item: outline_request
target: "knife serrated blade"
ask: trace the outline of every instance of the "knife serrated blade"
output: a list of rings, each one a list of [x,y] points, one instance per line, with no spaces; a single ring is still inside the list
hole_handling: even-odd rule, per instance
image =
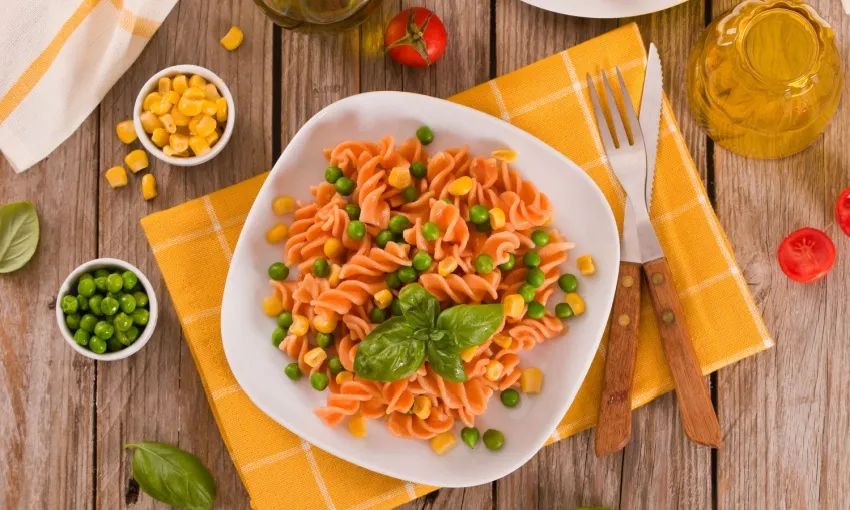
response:
[[[661,63],[656,46],[652,42],[649,47],[644,85],[642,95],[639,120],[643,134],[646,152],[647,164],[647,175],[645,193],[646,206],[648,211],[650,210],[654,185],[655,169],[660,125],[663,90],[663,77]]]

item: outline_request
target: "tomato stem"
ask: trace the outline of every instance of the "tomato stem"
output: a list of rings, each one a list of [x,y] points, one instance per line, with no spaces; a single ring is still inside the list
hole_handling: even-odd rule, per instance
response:
[[[406,35],[387,46],[387,51],[399,46],[409,45],[421,56],[427,65],[431,64],[427,51],[427,48],[423,40],[424,33],[432,17],[433,13],[428,13],[422,25],[418,26],[415,21],[415,13],[412,7],[409,12]]]

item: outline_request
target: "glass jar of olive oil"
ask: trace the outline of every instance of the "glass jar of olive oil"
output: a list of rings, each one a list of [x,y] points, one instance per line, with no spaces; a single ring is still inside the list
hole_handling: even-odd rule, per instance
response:
[[[823,131],[836,110],[842,90],[842,68],[832,29],[811,6],[795,0],[747,0],[715,19],[706,29],[689,56],[687,83],[689,102],[698,122],[716,143],[736,153],[755,158],[780,158],[799,152],[814,142]]]
[[[365,20],[376,10],[383,0],[255,0],[258,6],[277,24],[287,29],[305,32],[340,32],[354,28]]]

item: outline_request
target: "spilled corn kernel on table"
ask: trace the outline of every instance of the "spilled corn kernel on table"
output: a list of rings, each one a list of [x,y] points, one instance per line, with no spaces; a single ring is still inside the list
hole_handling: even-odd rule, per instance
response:
[[[850,471],[845,402],[850,391],[847,292],[850,264],[843,254],[827,280],[808,285],[793,284],[782,275],[774,258],[779,241],[792,230],[809,224],[827,230],[842,254],[848,253],[850,242],[833,223],[833,199],[850,181],[846,143],[850,130],[845,101],[825,134],[805,152],[774,163],[746,160],[714,146],[696,126],[685,101],[686,55],[711,17],[733,6],[735,0],[691,0],[667,11],[628,20],[585,20],[552,14],[513,0],[427,0],[423,3],[439,14],[449,30],[449,48],[437,66],[425,70],[403,69],[381,54],[383,26],[408,2],[386,1],[379,12],[357,31],[335,36],[306,36],[274,28],[250,0],[184,0],[178,4],[137,61],[80,128],[50,157],[20,176],[0,160],[0,203],[29,199],[37,205],[41,220],[41,244],[33,260],[22,271],[0,277],[0,502],[0,508],[160,508],[158,504],[130,487],[130,459],[122,444],[149,438],[167,442],[194,452],[210,469],[218,482],[218,509],[248,508],[249,502],[217,429],[171,303],[138,219],[266,171],[302,124],[317,111],[336,100],[365,90],[403,90],[445,97],[636,20],[645,40],[657,43],[664,63],[665,90],[747,280],[777,345],[773,349],[719,371],[709,378],[725,444],[718,453],[696,447],[684,437],[674,397],[670,393],[635,411],[632,441],[622,453],[600,460],[593,455],[593,432],[586,432],[543,449],[523,468],[493,484],[465,489],[443,489],[406,505],[404,509],[543,509],[601,505],[617,508],[839,508],[850,496]],[[196,168],[171,168],[150,157],[159,196],[145,202],[138,183],[113,191],[102,174],[122,162],[128,148],[115,137],[115,124],[130,117],[138,90],[150,76],[168,65],[193,62],[216,71],[231,87],[238,110],[237,127],[227,148],[211,162]],[[151,278],[162,303],[155,339],[130,361],[98,363],[77,355],[61,341],[50,306],[61,281],[79,262],[108,255],[131,261]],[[850,26],[837,1],[812,2],[835,28],[842,55],[850,56]],[[235,53],[226,52],[218,42],[233,23],[243,28],[244,42]]]

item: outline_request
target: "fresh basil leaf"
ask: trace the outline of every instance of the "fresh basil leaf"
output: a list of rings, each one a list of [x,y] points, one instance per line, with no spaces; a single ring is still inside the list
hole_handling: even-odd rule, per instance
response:
[[[502,324],[504,319],[503,304],[489,304],[487,305],[457,305],[443,311],[437,321],[437,328],[446,332],[452,349],[458,351],[481,344],[493,335]]]
[[[467,378],[463,362],[458,352],[447,349],[442,349],[439,347],[449,347],[446,343],[431,342],[428,346],[427,353],[429,362],[434,371],[446,380],[457,383],[465,382]]]
[[[408,323],[415,328],[432,329],[436,322],[440,309],[438,300],[419,284],[407,286],[399,295],[400,304],[402,312]]]
[[[434,329],[429,331],[429,341],[434,343],[438,343],[443,341],[446,336],[446,332],[438,329]]]
[[[359,344],[354,362],[355,373],[362,378],[385,382],[393,382],[410,376],[420,367],[425,358],[425,349],[427,341],[427,335],[424,331],[414,329],[403,317],[394,317],[379,325]]]
[[[132,462],[133,476],[143,491],[155,499],[170,505],[193,510],[208,510],[214,507],[216,496],[215,481],[210,473],[197,457],[176,447],[161,443],[146,441],[141,443],[125,445],[125,448],[135,448]]]
[[[38,244],[40,231],[37,213],[33,204],[29,202],[17,202],[0,207],[0,273],[9,273],[21,268],[29,261],[35,252]]]

